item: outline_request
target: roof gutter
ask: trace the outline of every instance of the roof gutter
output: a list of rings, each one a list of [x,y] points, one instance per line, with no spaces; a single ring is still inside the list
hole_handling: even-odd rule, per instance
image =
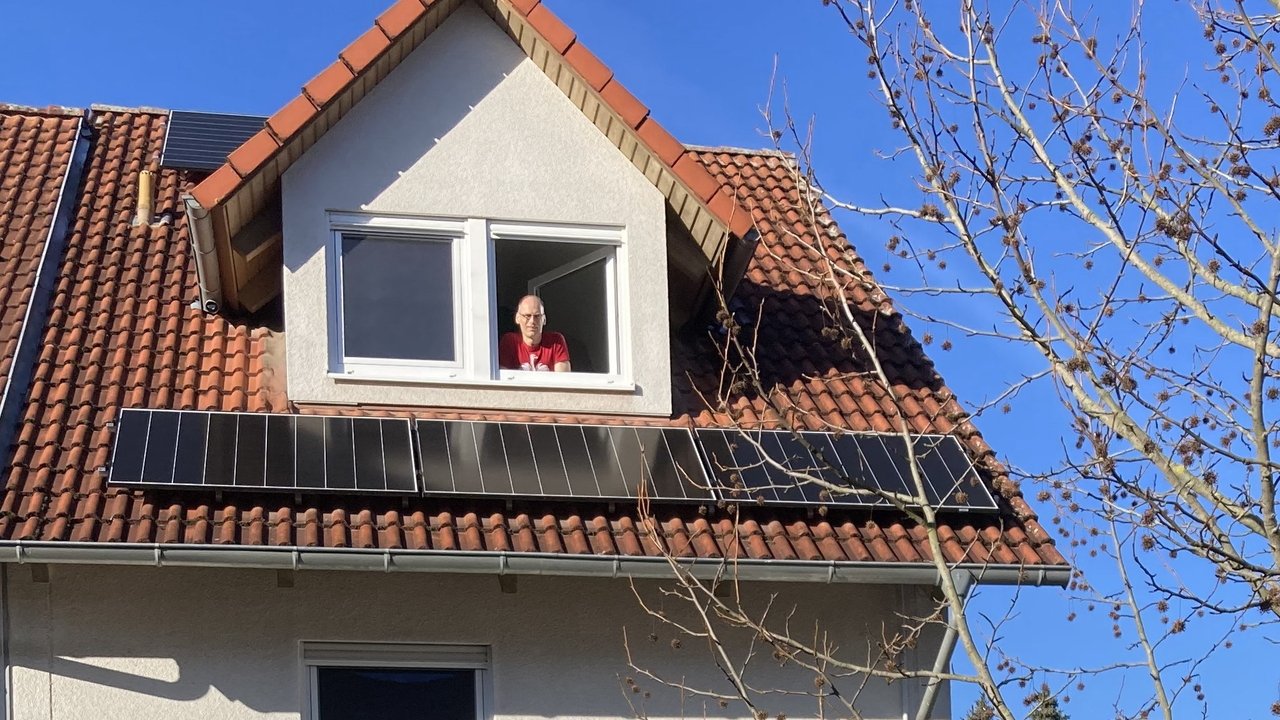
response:
[[[624,578],[670,578],[672,571],[665,558],[606,555],[571,555],[531,552],[375,549],[269,546],[59,542],[61,541],[0,541],[0,562],[27,564],[94,564],[187,567],[244,567],[284,570],[314,570],[577,576]],[[676,560],[696,576],[709,579],[726,572],[743,581],[936,585],[940,581],[937,569],[929,563],[905,563],[738,559],[726,570],[724,560],[682,558]],[[963,564],[950,567],[950,572],[968,571],[979,583],[997,585],[1066,585],[1070,577],[1070,567]]]
[[[191,243],[193,248],[200,295],[200,305],[207,313],[216,313],[222,305],[222,298],[220,270],[214,239],[214,230],[210,212],[206,209],[190,194],[184,194],[182,198],[184,203]]]

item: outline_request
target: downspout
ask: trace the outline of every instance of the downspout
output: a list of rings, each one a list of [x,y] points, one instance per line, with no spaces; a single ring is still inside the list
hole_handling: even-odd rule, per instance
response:
[[[3,696],[0,706],[0,720],[8,720],[14,717],[13,706],[13,693],[12,674],[10,658],[10,619],[8,585],[8,564],[0,564],[0,660],[3,664],[3,685],[0,690]]]
[[[935,676],[930,679],[926,687],[915,720],[929,720],[939,692],[942,686],[942,681],[937,675],[946,671],[950,664],[958,638],[958,631],[954,620],[949,623],[941,643],[933,669]],[[965,571],[953,572],[955,586],[960,597],[961,605],[965,605],[974,582],[973,573]]]
[[[215,246],[212,220],[209,212],[190,194],[185,194],[183,198],[191,243],[194,253],[200,296],[200,306],[208,313],[217,313],[222,305],[222,299],[219,263]]]
[[[903,681],[899,684],[900,706],[902,710],[901,716],[902,720],[908,720],[908,709],[911,703],[913,683]],[[908,595],[908,586],[901,584],[898,588],[899,610],[905,618],[915,614],[913,608],[909,606]],[[914,647],[908,647],[902,651],[904,657],[899,658],[899,664],[909,667],[914,666],[916,651]],[[909,652],[911,657],[905,657]]]

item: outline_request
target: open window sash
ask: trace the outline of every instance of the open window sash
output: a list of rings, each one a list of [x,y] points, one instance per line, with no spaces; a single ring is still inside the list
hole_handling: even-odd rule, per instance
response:
[[[616,253],[613,247],[604,247],[528,280],[528,292],[541,298],[553,328],[564,328],[571,347],[571,365],[575,372],[614,374],[618,372],[618,352],[616,292]]]

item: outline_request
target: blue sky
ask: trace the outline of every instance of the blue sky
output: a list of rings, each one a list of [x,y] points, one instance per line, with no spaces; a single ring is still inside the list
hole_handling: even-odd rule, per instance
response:
[[[872,202],[882,194],[910,190],[912,166],[879,160],[873,154],[896,144],[883,114],[865,83],[865,55],[818,0],[616,0],[546,0],[677,138],[689,143],[754,147],[768,145],[760,110],[772,93],[776,104],[785,93],[793,113],[803,121],[816,117],[813,154],[825,187],[837,195]],[[85,107],[92,103],[269,115],[287,101],[350,40],[365,30],[390,0],[221,0],[215,3],[142,0],[114,3],[44,0],[0,4],[0,102]],[[1084,612],[1055,589],[1025,590],[1019,598],[1017,620],[1002,633],[1018,651],[1059,667],[1103,659],[1127,647],[1110,641],[1110,620]],[[1213,716],[1264,717],[1277,690],[1274,670],[1257,685],[1244,685],[1237,668],[1271,659],[1272,647],[1246,639],[1202,670]],[[1059,457],[1058,431],[1025,431],[1052,419],[1053,396],[1046,391],[1021,396],[1011,414],[978,421],[993,446],[1016,465],[1036,469]],[[997,390],[997,381],[1032,370],[1035,361],[1013,354],[993,376],[988,350],[959,340],[951,353],[932,352],[943,374],[962,399],[979,401]],[[1110,717],[1120,682],[1092,682],[1065,707],[1076,718]],[[890,229],[857,218],[841,217],[842,226],[875,270],[885,261],[884,240]],[[1000,613],[1008,593],[988,590],[982,601],[987,612]],[[961,715],[972,694],[960,692],[955,713]],[[984,311],[975,308],[967,319],[980,326]],[[1074,609],[1083,616],[1072,624],[1065,619]]]

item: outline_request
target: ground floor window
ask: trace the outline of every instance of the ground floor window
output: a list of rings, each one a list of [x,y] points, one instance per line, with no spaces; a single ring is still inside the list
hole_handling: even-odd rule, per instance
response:
[[[489,654],[486,647],[416,644],[303,643],[303,659],[307,677],[308,705],[306,717],[312,720],[401,720],[405,718],[429,718],[433,720],[484,720],[488,717],[486,706]]]

